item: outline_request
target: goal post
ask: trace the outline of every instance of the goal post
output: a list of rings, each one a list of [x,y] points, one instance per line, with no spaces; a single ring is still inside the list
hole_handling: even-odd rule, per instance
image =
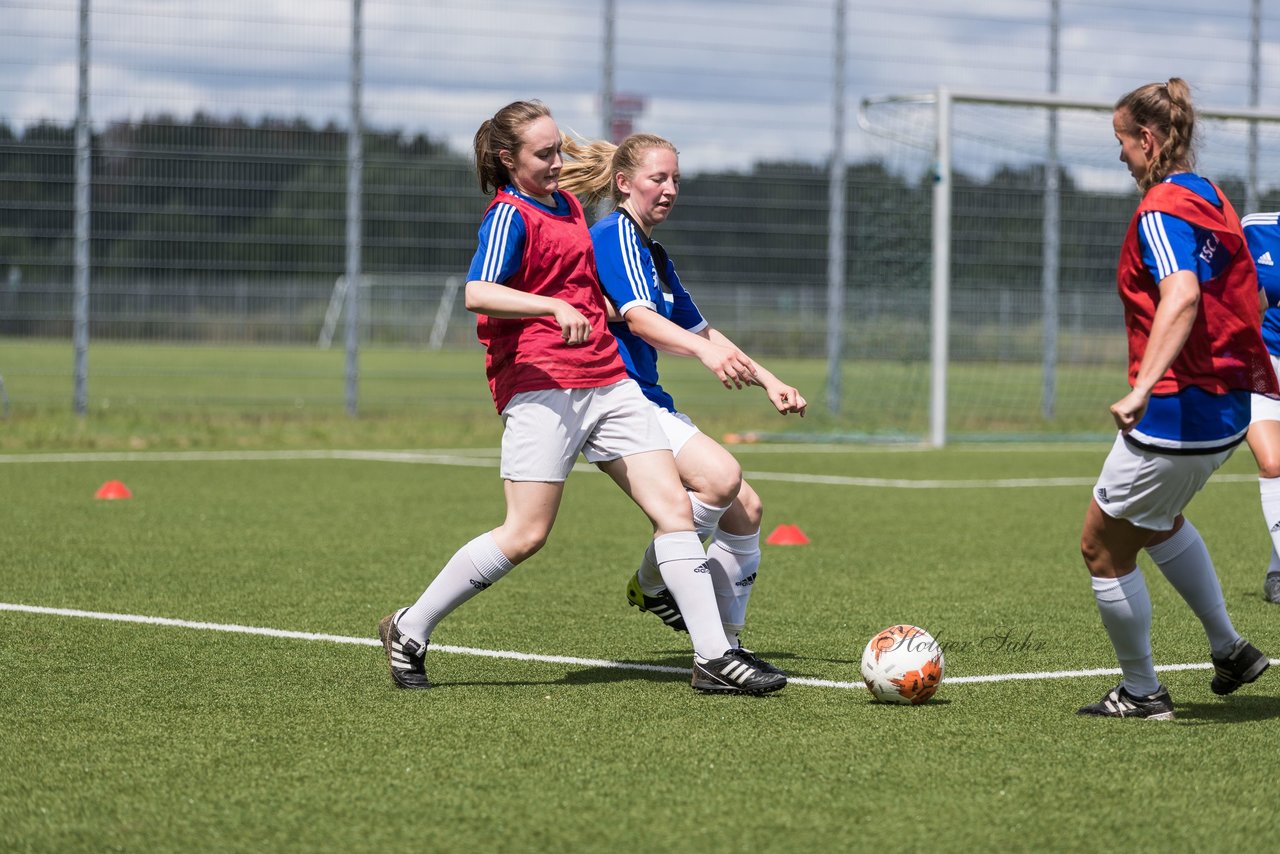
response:
[[[1137,190],[1119,159],[1110,121],[1115,102],[1066,97],[941,89],[928,93],[863,98],[857,124],[868,133],[873,155],[888,173],[931,184],[930,209],[927,443],[938,448],[952,438],[1055,437],[1106,434],[1105,406],[1123,394],[1124,332],[1114,284],[1115,262],[1129,217],[1137,203]],[[1216,181],[1236,204],[1244,203],[1243,176],[1280,174],[1280,112],[1254,108],[1197,107],[1198,171]],[[1256,188],[1262,210],[1280,208],[1280,188]],[[1262,145],[1249,143],[1261,133]],[[1270,161],[1258,168],[1259,155]]]
[[[360,339],[363,343],[424,345],[431,350],[439,350],[447,343],[458,345],[472,342],[471,325],[465,309],[456,298],[463,284],[463,277],[408,273],[390,274],[361,274],[358,281]],[[346,275],[336,278],[317,336],[317,347],[323,351],[331,348],[348,305],[348,284]]]

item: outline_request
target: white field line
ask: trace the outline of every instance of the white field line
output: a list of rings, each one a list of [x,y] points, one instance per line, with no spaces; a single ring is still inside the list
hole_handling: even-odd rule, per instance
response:
[[[0,463],[150,462],[258,461],[331,459],[464,466],[494,467],[498,464],[492,450],[419,451],[361,451],[357,450],[271,451],[93,452],[75,453],[0,455]],[[914,480],[816,475],[773,472],[745,472],[750,479],[833,485],[912,489],[1074,487],[1094,485],[1095,478],[1032,478],[975,480]],[[0,611],[4,610],[159,625],[297,639],[377,646],[378,640],[265,628],[191,621],[138,615],[116,614],[0,603]],[[604,660],[436,645],[431,648],[440,652],[562,664],[673,673],[689,672],[680,668]],[[947,678],[949,684],[1034,680],[1120,674],[1116,667],[1084,670],[1000,674]],[[793,677],[789,682],[820,687],[861,688],[862,683]],[[1211,663],[1157,665],[1157,671],[1211,669]],[[1255,482],[1256,475],[1217,475],[1211,482]],[[594,473],[596,467],[579,463],[574,470]],[[813,448],[801,444],[793,449],[799,453]]]
[[[194,451],[160,452],[109,452],[10,454],[0,455],[0,463],[173,462],[229,462],[307,460],[344,460],[477,467],[496,467],[499,460],[492,449],[477,450],[392,451],[380,450]],[[779,472],[746,471],[743,475],[750,480],[788,482],[821,485],[898,489],[941,489],[1091,487],[1097,480],[1093,477],[1005,478],[944,480],[859,477]],[[1220,474],[1211,479],[1210,483],[1256,483],[1257,477],[1252,474]],[[593,465],[578,462],[573,469],[578,472],[597,472]],[[798,452],[806,446],[797,446]]]
[[[10,454],[0,455],[0,463],[167,462],[228,462],[314,460],[344,460],[494,467],[498,464],[497,458],[490,450],[396,451],[323,450],[285,450],[281,451],[185,451],[163,452],[105,452]]]
[[[91,611],[0,602],[0,611],[18,612],[54,616],[162,626],[298,640],[381,647],[378,639],[189,620],[140,615]],[[690,671],[683,668],[599,659],[482,649],[439,644],[431,644],[431,650],[445,653],[576,666],[680,674],[686,674]],[[944,681],[949,685],[1014,681],[1036,681],[1105,675],[1121,675],[1118,668],[1089,669],[949,677]],[[863,683],[798,677],[788,677],[789,684],[842,689],[863,689]],[[1156,671],[1212,670],[1210,663],[1156,665]],[[1280,659],[1271,659],[1271,664],[1280,664]]]

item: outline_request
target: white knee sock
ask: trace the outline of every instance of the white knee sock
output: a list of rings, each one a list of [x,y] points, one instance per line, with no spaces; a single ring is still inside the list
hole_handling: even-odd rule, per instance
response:
[[[469,542],[457,551],[414,604],[404,611],[395,621],[400,632],[420,642],[426,642],[437,624],[456,608],[506,575],[515,566],[497,546],[490,531]]]
[[[1280,478],[1260,478],[1259,482],[1262,511],[1273,545],[1267,573],[1275,573],[1280,572]]]
[[[704,503],[691,492],[687,492],[692,507],[694,526],[700,540],[705,542],[710,535],[714,532],[720,519],[730,506],[718,507]]]
[[[667,587],[660,572],[654,548],[654,541],[651,540],[647,546],[637,573],[642,591],[651,596],[661,593]]]
[[[1203,540],[1194,526],[1185,518],[1182,527],[1170,539],[1146,549],[1147,553],[1201,621],[1209,641],[1212,654],[1223,655],[1229,652],[1234,641],[1240,637],[1229,619],[1218,577]]]
[[[661,574],[666,586],[675,598],[685,622],[696,654],[705,659],[720,658],[730,646],[721,625],[714,589],[706,563],[705,550],[694,531],[665,534],[654,539],[654,551]]]
[[[1149,595],[1141,569],[1137,568],[1132,572],[1117,579],[1092,578],[1093,590],[1103,624],[1115,650],[1123,675],[1123,684],[1133,695],[1148,696],[1159,689],[1159,681],[1153,665],[1150,637],[1152,610]]]
[[[707,549],[708,563],[716,593],[720,616],[725,633],[732,645],[739,646],[739,634],[743,631],[748,603],[756,580],[761,559],[759,540],[759,531],[745,535],[731,535],[717,528]]]
[[[714,530],[721,516],[727,511],[728,507],[715,507],[705,504],[690,492],[686,492],[691,503],[695,528],[700,541],[705,541]],[[651,541],[645,552],[638,570],[639,583],[643,592],[649,595],[657,595],[667,588],[662,578]]]

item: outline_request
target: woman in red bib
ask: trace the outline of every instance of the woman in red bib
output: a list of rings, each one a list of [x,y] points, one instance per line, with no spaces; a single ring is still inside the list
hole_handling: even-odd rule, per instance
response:
[[[414,604],[385,617],[378,626],[394,683],[401,688],[429,688],[424,657],[434,627],[457,607],[493,584],[544,546],[555,519],[567,477],[580,453],[611,477],[651,520],[661,575],[679,602],[694,648],[692,687],[703,692],[760,694],[778,690],[787,684],[785,677],[761,669],[732,648],[723,630],[706,559],[669,443],[638,386],[629,378],[605,319],[605,303],[596,274],[592,244],[581,205],[571,194],[558,192],[562,136],[548,109],[538,101],[511,103],[482,124],[474,138],[477,173],[483,191],[494,194],[483,221],[465,292],[467,308],[478,315],[478,336],[486,349],[486,374],[503,425],[501,471],[506,499],[506,518],[500,526],[473,539],[456,552]]]
[[[1193,172],[1194,113],[1187,83],[1177,78],[1137,88],[1116,102],[1112,123],[1122,160],[1144,194],[1125,237],[1118,268],[1118,283],[1128,335],[1130,391],[1109,408],[1119,432],[1098,480],[1084,520],[1081,547],[1102,621],[1119,660],[1124,680],[1097,702],[1078,709],[1082,715],[1172,720],[1174,704],[1154,670],[1150,638],[1151,602],[1137,556],[1143,549],[1188,604],[1204,626],[1215,671],[1210,688],[1223,696],[1258,678],[1270,661],[1236,632],[1228,616],[1216,571],[1200,534],[1182,514],[1187,504],[1244,438],[1249,426],[1251,394],[1277,395],[1276,381],[1259,331],[1257,278],[1238,218],[1218,186]]]

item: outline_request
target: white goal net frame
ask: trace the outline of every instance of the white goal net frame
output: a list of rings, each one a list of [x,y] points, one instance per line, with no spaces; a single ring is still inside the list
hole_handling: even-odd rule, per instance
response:
[[[1022,115],[1040,115],[1045,129],[1037,166],[1042,168],[1041,250],[1040,417],[1052,420],[1058,400],[1059,322],[1059,273],[1061,226],[1059,218],[1059,176],[1070,172],[1071,160],[1059,153],[1059,117],[1074,115],[1104,116],[1106,124],[1094,142],[1099,151],[1105,148],[1114,168],[1114,179],[1132,182],[1118,160],[1109,124],[1115,101],[1086,100],[1050,94],[1034,95],[940,89],[928,93],[866,97],[858,109],[858,126],[891,145],[930,150],[932,179],[930,226],[929,362],[928,445],[941,448],[949,439],[948,397],[952,339],[953,256],[956,135],[955,111],[970,106],[1024,111]],[[1257,180],[1258,129],[1262,126],[1277,150],[1268,156],[1280,156],[1280,112],[1251,108],[1196,107],[1197,135],[1206,122],[1230,129],[1230,136],[1247,137],[1248,163],[1234,163],[1228,168],[1247,173],[1248,197],[1256,197]],[[884,120],[883,112],[906,107],[928,116],[907,129]],[[1123,231],[1115,236],[1112,259],[1118,256]],[[1001,130],[992,129],[990,139],[995,141]],[[1237,206],[1246,203],[1244,198],[1231,198]],[[1240,216],[1254,211],[1239,209]],[[1122,327],[1115,332],[1123,339]],[[1138,198],[1134,190],[1133,207]]]

